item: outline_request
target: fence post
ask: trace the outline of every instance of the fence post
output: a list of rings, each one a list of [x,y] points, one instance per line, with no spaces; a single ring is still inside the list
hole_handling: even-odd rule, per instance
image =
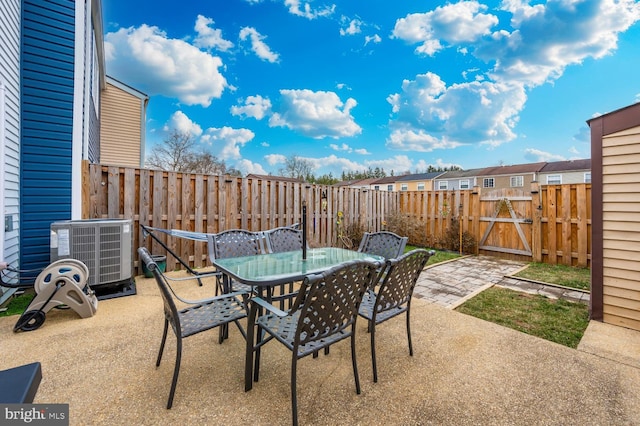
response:
[[[532,207],[533,219],[532,226],[532,257],[534,262],[542,262],[542,234],[541,230],[542,226],[541,220],[542,214],[541,198],[539,192],[539,182],[534,181],[531,183]]]
[[[477,256],[479,253],[480,233],[480,229],[479,222],[480,224],[481,206],[480,202],[481,194],[481,189],[479,185],[474,185],[472,192],[472,209],[473,215],[472,228],[471,232],[473,235],[477,243],[475,253]]]

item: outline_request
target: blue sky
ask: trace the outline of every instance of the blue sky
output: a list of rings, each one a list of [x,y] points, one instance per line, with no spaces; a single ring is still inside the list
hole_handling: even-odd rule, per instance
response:
[[[388,173],[422,172],[430,165],[469,168],[590,157],[588,119],[640,101],[640,3],[632,0],[468,1],[451,2],[404,0],[181,0],[103,0],[107,74],[149,95],[147,148],[164,140],[171,129],[192,133],[198,145],[244,173],[277,174],[285,158],[296,155],[312,162],[316,176],[381,167]]]

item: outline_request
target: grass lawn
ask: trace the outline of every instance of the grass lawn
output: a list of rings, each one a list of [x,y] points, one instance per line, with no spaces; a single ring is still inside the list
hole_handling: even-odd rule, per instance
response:
[[[431,256],[428,261],[427,265],[430,265],[453,259],[460,257],[459,253],[454,252],[434,250],[436,251],[435,255]],[[406,245],[404,252],[406,253],[417,248],[422,248],[420,247]],[[431,250],[430,248],[426,250]]]
[[[15,297],[13,297],[6,307],[6,310],[0,312],[0,317],[15,315],[21,315],[34,297],[34,293],[30,291],[25,292],[25,293]]]
[[[514,275],[514,276],[552,284],[556,284],[577,289],[586,290],[590,290],[590,269],[573,267],[562,265],[553,265],[541,263],[531,263],[527,268]]]
[[[589,321],[588,307],[586,304],[550,299],[543,296],[530,294],[497,287],[493,287],[486,290],[459,306],[456,310],[460,312],[502,325],[528,334],[540,337],[572,348],[576,348],[582,337]]]

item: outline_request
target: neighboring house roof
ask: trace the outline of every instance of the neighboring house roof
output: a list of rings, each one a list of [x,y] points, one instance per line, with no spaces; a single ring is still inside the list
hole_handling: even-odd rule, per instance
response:
[[[399,180],[399,176],[389,176],[387,177],[381,178],[374,181],[370,183],[373,185],[382,184],[390,184],[395,183]]]
[[[402,176],[397,179],[397,181],[425,181],[432,180],[438,177],[444,173],[446,172],[429,172],[427,173],[412,174],[408,175]]]
[[[351,180],[341,181],[334,184],[331,186],[338,187],[344,187],[353,186],[361,183],[369,179],[355,179]]]
[[[547,163],[540,171],[541,173],[558,172],[580,171],[585,170],[591,170],[591,159],[578,159],[574,160],[551,162]]]
[[[485,176],[508,175],[512,175],[524,173],[535,173],[540,171],[547,163],[545,162],[540,162],[536,163],[530,163],[507,166],[498,166],[485,168],[482,172],[477,175]]]
[[[457,170],[447,171],[436,178],[439,180],[454,179],[472,177],[482,175],[485,168],[476,168],[478,169],[461,170]]]
[[[288,177],[281,176],[267,175],[252,174],[248,174],[247,177],[248,178],[271,180],[288,182],[299,183],[303,183],[304,181],[303,179]]]

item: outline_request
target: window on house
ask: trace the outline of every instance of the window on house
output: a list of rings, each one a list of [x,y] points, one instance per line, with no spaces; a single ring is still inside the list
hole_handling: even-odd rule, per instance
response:
[[[408,189],[408,184],[403,183],[402,185],[401,183],[401,191],[407,191]]]
[[[465,180],[459,180],[459,188],[462,189],[470,189],[470,183],[468,179],[463,179]]]
[[[438,184],[438,189],[441,190],[447,190],[448,188],[448,181],[439,181]]]
[[[423,182],[418,182],[417,185],[417,190],[421,191],[425,190],[425,183]]]
[[[547,182],[545,182],[549,185],[562,184],[562,176],[558,174],[554,175],[548,175],[547,178]]]
[[[494,178],[484,178],[483,181],[483,187],[486,188],[491,188],[495,187],[495,182]]]
[[[584,182],[587,183],[591,183],[591,172],[586,172],[584,175]]]
[[[513,187],[523,187],[524,185],[524,177],[522,176],[511,176],[510,179],[510,186]]]
[[[375,185],[374,188],[374,190],[380,190],[380,186],[379,185]]]
[[[389,184],[388,186],[387,184],[387,191],[393,191],[394,189],[394,188],[393,184]]]

